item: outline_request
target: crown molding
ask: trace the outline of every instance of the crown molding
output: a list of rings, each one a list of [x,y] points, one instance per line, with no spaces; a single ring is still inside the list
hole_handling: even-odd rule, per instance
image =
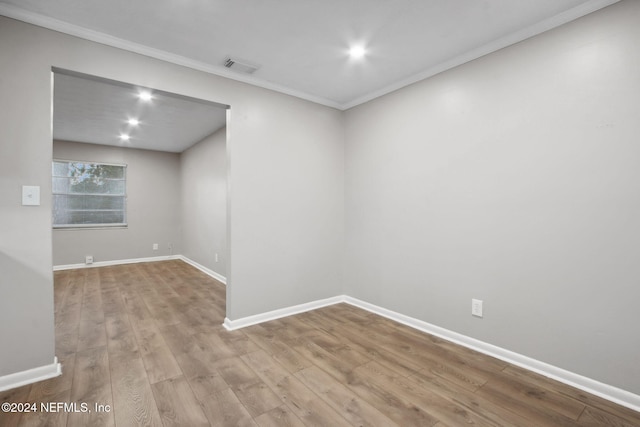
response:
[[[347,110],[410,85],[484,56],[548,31],[616,3],[621,0],[591,0],[552,17],[498,39],[445,61],[421,72],[354,100],[341,105],[341,110]]]
[[[222,67],[191,59],[173,53],[136,43],[29,11],[11,5],[0,3],[0,15],[80,38],[189,68],[270,90],[340,110],[347,110],[410,85],[527,39],[535,36],[616,3],[621,0],[592,0],[559,14],[443,62],[421,72],[346,103],[341,103],[325,98],[298,91],[251,76],[238,75]]]
[[[108,46],[120,49],[185,67],[270,90],[333,108],[342,109],[342,105],[334,101],[292,89],[251,76],[241,75],[228,70],[222,66],[218,66],[195,60],[176,54],[133,42],[69,23],[50,17],[22,9],[8,4],[0,3],[0,15],[51,30]]]

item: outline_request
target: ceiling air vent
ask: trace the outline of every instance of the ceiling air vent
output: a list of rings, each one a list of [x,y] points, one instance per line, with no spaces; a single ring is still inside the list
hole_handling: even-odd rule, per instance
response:
[[[259,67],[259,66],[250,63],[250,62],[243,60],[234,59],[230,57],[227,57],[222,65],[227,68],[233,70],[237,72],[247,74],[251,74],[255,72]]]

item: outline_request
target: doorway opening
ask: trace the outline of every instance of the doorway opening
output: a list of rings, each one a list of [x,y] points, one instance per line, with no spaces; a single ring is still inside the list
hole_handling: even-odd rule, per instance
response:
[[[53,162],[52,166],[54,225],[52,232],[54,270],[168,259],[182,259],[226,284],[228,258],[227,179],[226,130],[229,106],[214,102],[53,67]]]

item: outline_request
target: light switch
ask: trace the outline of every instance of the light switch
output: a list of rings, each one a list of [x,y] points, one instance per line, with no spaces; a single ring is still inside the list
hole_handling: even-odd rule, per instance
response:
[[[22,205],[27,206],[36,206],[40,205],[40,186],[22,186]]]

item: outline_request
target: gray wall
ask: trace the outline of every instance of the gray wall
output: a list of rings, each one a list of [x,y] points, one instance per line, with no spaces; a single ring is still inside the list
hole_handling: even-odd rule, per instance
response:
[[[264,97],[247,97],[242,103],[232,103],[228,142],[230,179],[229,216],[231,236],[230,245],[230,268],[227,272],[227,279],[231,278],[231,300],[227,297],[227,312],[231,320],[280,308],[342,294],[342,274],[344,219],[344,134],[342,116],[339,111],[300,101],[294,98],[282,96]]]
[[[52,153],[51,114],[51,66],[231,105],[228,146],[230,227],[227,299],[227,316],[233,320],[246,316],[336,295],[342,291],[343,177],[343,136],[342,115],[339,111],[285,95],[62,34],[0,16],[0,136],[0,190],[4,197],[0,198],[0,256],[2,271],[0,278],[0,322],[1,326],[0,376],[50,364],[54,356],[54,334],[52,289],[51,168]],[[20,201],[21,185],[40,185],[42,190],[42,205],[35,207],[22,207]]]
[[[640,2],[624,1],[580,20],[356,108],[344,113],[294,98],[79,39],[0,17],[0,189],[5,197],[0,199],[0,293],[0,376],[53,362],[53,320],[51,236],[51,65],[231,105],[227,144],[229,237],[227,316],[232,319],[345,293],[640,394],[637,333],[640,266],[636,258],[640,237],[639,144],[640,54],[634,43],[639,39]],[[20,205],[21,185],[41,185],[43,205],[29,208]],[[485,300],[485,319],[470,317],[470,298]],[[347,263],[343,288],[342,252],[345,247]]]
[[[108,228],[88,230],[76,229],[71,230],[59,229],[53,230],[53,265],[61,265],[84,263],[85,255],[93,255],[94,262],[162,256],[182,253],[180,221],[180,154],[63,141],[53,141],[53,158],[58,159],[127,164],[127,228]],[[158,250],[153,250],[153,243],[158,243]]]
[[[181,190],[182,254],[188,258],[221,275],[226,276],[227,230],[227,173],[226,150],[226,128],[222,128],[187,150],[180,154]],[[217,263],[214,257],[218,254]]]
[[[640,1],[626,1],[544,34],[350,110],[346,116],[346,294],[636,393],[640,393],[640,309],[640,263],[638,259],[640,236],[640,77]],[[470,316],[471,298],[484,300],[484,319]]]

